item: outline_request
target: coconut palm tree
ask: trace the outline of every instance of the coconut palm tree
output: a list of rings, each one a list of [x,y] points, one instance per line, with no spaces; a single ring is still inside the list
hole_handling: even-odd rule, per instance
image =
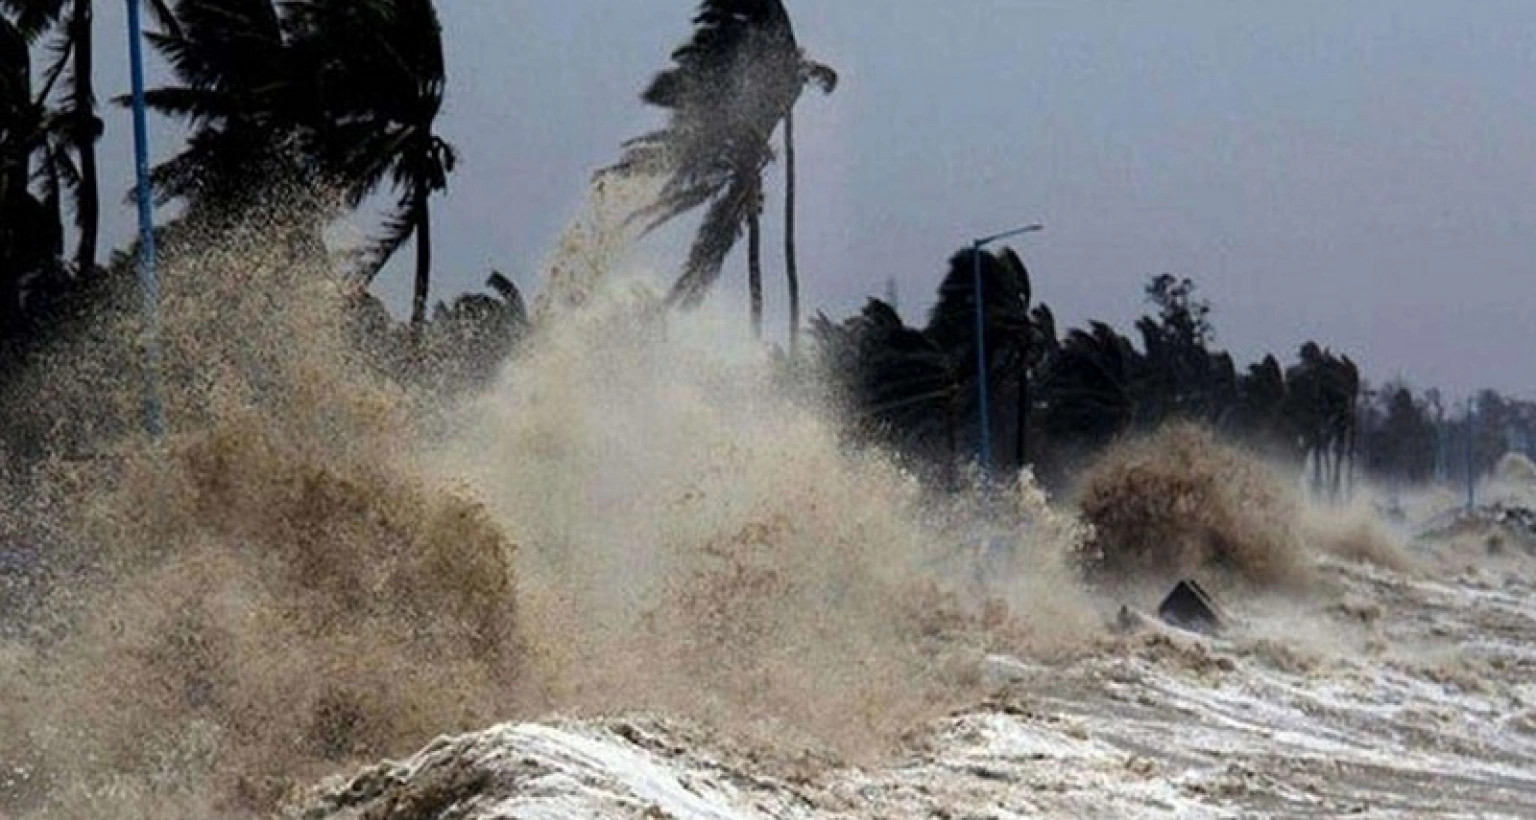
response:
[[[61,107],[47,118],[48,147],[45,151],[45,175],[71,189],[79,236],[75,262],[78,271],[88,273],[95,268],[99,230],[98,174],[95,145],[101,134],[101,122],[96,118],[93,79],[92,0],[0,0],[0,9],[14,13],[14,28],[30,46],[51,32],[57,31],[57,37],[50,46],[55,58],[43,74],[44,98],[52,96],[53,86],[69,67],[68,90],[61,101]],[[62,142],[77,155],[73,161],[61,148]]]
[[[785,175],[784,258],[789,304],[789,349],[792,356],[797,352],[800,322],[800,293],[797,261],[796,224],[797,168],[794,129],[794,108],[799,96],[799,91],[784,114],[783,133],[785,160]],[[802,55],[800,68],[801,90],[807,84],[814,84],[828,95],[835,90],[839,80],[837,73],[826,65],[809,60]]]
[[[1048,435],[1060,443],[1070,442],[1087,451],[1101,448],[1117,435],[1133,427],[1142,415],[1138,407],[1144,363],[1130,341],[1102,322],[1090,322],[1089,329],[1071,329],[1060,343],[1040,386],[1044,409],[1043,426]]]
[[[26,281],[46,255],[46,248],[39,247],[37,225],[44,221],[45,207],[30,191],[32,161],[41,130],[40,112],[32,97],[32,71],[30,45],[22,33],[7,17],[0,15],[0,336],[10,336],[19,323]]]
[[[769,141],[806,82],[804,65],[787,13],[779,0],[703,0],[695,17],[692,38],[672,53],[674,65],[654,77],[641,99],[670,113],[663,128],[627,142],[621,160],[603,173],[666,178],[658,196],[631,216],[649,231],[699,207],[707,206],[683,271],[671,289],[669,303],[695,306],[717,280],[725,259],[745,229],[748,234],[749,285],[754,333],[760,335],[762,303],[760,251],[763,172],[773,157]]]
[[[297,0],[290,5],[294,40],[302,76],[309,77],[317,93],[316,147],[323,167],[342,187],[347,203],[354,208],[388,185],[397,195],[396,205],[386,220],[384,232],[363,252],[359,278],[369,284],[399,248],[414,237],[416,254],[415,279],[411,324],[418,332],[426,320],[432,267],[431,196],[444,190],[457,162],[457,151],[434,130],[445,97],[446,77],[440,22],[432,0]]]
[[[1028,370],[1034,363],[1038,347],[1030,303],[1031,285],[1028,272],[1019,256],[1010,248],[997,253],[980,250],[983,310],[988,367],[988,384],[994,396],[1001,397],[1000,387],[1011,380],[1016,388],[1016,430],[1014,451],[1019,466],[1023,466],[1024,428],[1028,415]],[[975,392],[976,333],[975,250],[967,248],[951,257],[948,271],[939,288],[937,301],[932,307],[925,333],[957,360],[971,363],[966,376],[970,393]],[[1001,407],[991,407],[993,419],[1006,418]]]
[[[837,324],[820,315],[810,323],[810,332],[822,360],[840,393],[839,398],[863,434],[904,451],[925,451],[937,455],[935,441],[942,439],[944,473],[952,479],[957,461],[960,418],[969,401],[970,361],[943,347],[924,331],[906,326],[895,309],[879,299],[869,299],[861,314]]]
[[[366,288],[403,244],[415,238],[416,268],[411,323],[417,333],[426,322],[432,262],[430,197],[444,189],[458,159],[455,150],[434,131],[446,88],[440,21],[430,0],[175,0],[173,29],[152,35],[152,43],[168,59],[181,85],[149,91],[148,103],[158,111],[187,119],[195,128],[183,151],[154,172],[162,199],[182,198],[213,211],[239,211],[249,203],[253,180],[321,180],[337,190],[346,206],[356,208],[387,186],[398,196],[382,235],[361,252],[356,278]],[[316,200],[312,205],[326,209],[332,204]]]
[[[244,210],[258,181],[300,176],[306,167],[298,149],[305,112],[301,85],[295,78],[293,54],[280,10],[275,0],[176,0],[171,14],[162,17],[160,31],[146,35],[153,46],[169,64],[178,83],[146,92],[146,103],[153,111],[186,121],[193,129],[180,152],[152,170],[156,193],[161,203],[183,200],[190,215],[226,216]]]

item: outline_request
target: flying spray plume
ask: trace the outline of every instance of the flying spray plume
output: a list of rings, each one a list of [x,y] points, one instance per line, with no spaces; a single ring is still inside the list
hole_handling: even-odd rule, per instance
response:
[[[1097,622],[1070,582],[1064,541],[1076,536],[1026,483],[1000,520],[1035,523],[1035,538],[1018,542],[1011,584],[944,570],[986,520],[979,510],[934,498],[882,453],[845,447],[836,419],[802,394],[782,391],[773,359],[749,344],[723,345],[710,315],[667,316],[653,285],[608,269],[623,254],[601,192],[561,245],[534,335],[485,391],[448,400],[381,373],[347,333],[352,300],[303,241],[283,242],[264,218],[219,235],[168,243],[163,318],[167,436],[161,448],[146,444],[133,426],[132,317],[107,310],[30,377],[36,394],[12,402],[31,422],[56,424],[33,476],[14,483],[7,527],[27,529],[52,581],[0,655],[5,692],[0,758],[14,774],[0,787],[5,812],[16,815],[235,816],[262,814],[337,765],[406,752],[437,734],[520,717],[655,709],[735,728],[763,740],[789,737],[851,755],[871,754],[910,725],[960,700],[977,682],[976,659],[988,649],[1067,645]],[[1032,605],[1007,615],[1010,597]]]

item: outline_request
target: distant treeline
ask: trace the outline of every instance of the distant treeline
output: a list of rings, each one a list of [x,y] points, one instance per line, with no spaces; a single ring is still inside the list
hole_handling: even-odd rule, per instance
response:
[[[1459,411],[1445,406],[1436,390],[1418,396],[1404,383],[1368,386],[1353,360],[1307,341],[1287,365],[1271,354],[1240,370],[1229,353],[1215,347],[1210,304],[1197,297],[1195,282],[1165,274],[1150,279],[1145,294],[1151,313],[1134,323],[1136,342],[1101,321],[1061,332],[1048,305],[1032,303],[1030,276],[1013,250],[982,252],[981,277],[993,470],[1012,471],[1029,464],[1047,483],[1062,484],[1075,467],[1119,437],[1148,431],[1173,420],[1196,420],[1306,473],[1316,494],[1341,497],[1364,472],[1391,483],[1418,483],[1485,474],[1506,451],[1531,452],[1536,440],[1536,405],[1484,391]],[[892,447],[941,480],[950,480],[959,466],[975,460],[980,438],[974,251],[964,250],[953,257],[924,325],[911,328],[888,302],[871,298],[860,314],[837,323],[821,315],[811,325],[838,393],[862,437]]]

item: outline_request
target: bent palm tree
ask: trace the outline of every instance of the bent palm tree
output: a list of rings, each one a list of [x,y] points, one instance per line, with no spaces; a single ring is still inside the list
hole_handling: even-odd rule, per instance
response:
[[[959,420],[967,398],[968,362],[937,342],[928,332],[906,326],[895,309],[879,299],[870,299],[860,314],[835,325],[823,315],[812,320],[809,330],[843,403],[864,434],[905,449],[925,450],[938,454],[932,442],[941,441],[943,472],[947,479],[953,479],[958,451]]]
[[[99,242],[99,176],[96,149],[103,127],[95,112],[94,69],[93,0],[0,0],[0,7],[15,14],[14,27],[28,43],[34,43],[50,32],[57,32],[50,45],[55,61],[44,71],[42,100],[52,96],[53,87],[68,67],[67,90],[57,111],[49,117],[48,126],[50,147],[45,158],[45,175],[69,189],[73,196],[78,242],[75,254],[75,269],[79,275],[88,275],[95,269]],[[161,0],[151,0],[151,10],[162,17],[167,11]]]
[[[30,46],[23,34],[6,16],[0,15],[0,339],[12,336],[20,329],[27,285],[37,272],[46,265],[51,248],[37,240],[43,233],[38,229],[46,223],[46,207],[30,190],[32,159],[38,145],[41,128],[40,113],[32,98],[32,70]]]
[[[669,303],[694,307],[717,280],[724,261],[745,228],[749,235],[749,282],[754,330],[760,334],[761,318],[760,214],[762,209],[762,171],[773,158],[769,140],[802,88],[802,61],[786,11],[779,0],[703,0],[695,17],[693,37],[671,55],[675,65],[655,76],[641,98],[670,113],[665,127],[627,142],[621,160],[603,173],[666,178],[657,198],[631,216],[648,232],[697,207],[708,205],[682,273],[671,288]]]
[[[458,160],[455,149],[434,131],[445,95],[446,77],[440,22],[431,0],[298,0],[291,5],[295,43],[304,75],[313,77],[318,94],[317,144],[323,165],[342,187],[349,206],[355,207],[388,184],[399,196],[382,234],[364,251],[359,278],[369,284],[400,247],[415,237],[416,265],[411,324],[418,332],[426,321],[432,262],[430,197],[444,190]]]
[[[146,92],[146,104],[157,113],[186,120],[193,129],[182,151],[153,170],[152,179],[160,202],[183,200],[190,214],[228,215],[247,205],[253,182],[297,173],[303,162],[298,156],[299,92],[291,70],[292,50],[275,0],[176,0],[174,14],[161,19],[161,30],[146,35],[154,48],[167,60],[178,83]]]
[[[1012,249],[1006,248],[997,254],[981,250],[982,312],[985,328],[984,335],[989,365],[988,384],[1000,397],[1002,383],[1011,377],[1015,383],[1017,402],[1014,412],[1017,417],[1014,454],[1022,467],[1028,402],[1028,373],[1035,351],[1033,318],[1031,314],[1031,285],[1028,272],[1019,256]],[[931,309],[925,333],[959,361],[973,362],[977,360],[975,275],[978,250],[966,249],[952,256],[947,274],[940,284],[937,300]],[[971,389],[975,389],[977,375],[967,369],[967,380]],[[997,419],[1007,418],[1001,407],[989,407]]]

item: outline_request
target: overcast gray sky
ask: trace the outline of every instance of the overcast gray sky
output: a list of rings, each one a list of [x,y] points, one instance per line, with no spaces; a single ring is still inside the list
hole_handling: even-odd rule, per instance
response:
[[[909,322],[920,322],[948,255],[975,235],[1037,220],[1049,227],[1020,247],[1034,274],[1036,296],[1052,305],[1063,325],[1101,317],[1122,326],[1139,313],[1145,278],[1164,271],[1194,278],[1214,305],[1219,341],[1245,360],[1270,349],[1290,358],[1301,341],[1313,338],[1357,357],[1375,382],[1400,375],[1458,393],[1485,386],[1526,395],[1536,394],[1536,3],[1529,0],[1289,0],[1285,2],[1070,0],[787,0],[803,46],[841,71],[844,84],[828,99],[811,94],[800,107],[802,274],[809,306],[841,317],[895,278]],[[620,142],[657,122],[636,95],[687,33],[694,0],[440,0],[451,76],[443,134],[460,148],[463,162],[436,214],[438,298],[478,287],[493,264],[530,290],[557,234],[578,208],[591,171],[615,159]],[[104,96],[125,90],[120,3],[99,4]],[[106,151],[108,184],[126,191],[131,179],[126,115],[110,112]],[[399,265],[379,289],[398,306],[409,284]],[[769,260],[769,305],[783,301],[777,254]],[[132,215],[114,213],[109,237],[125,240]],[[156,127],[159,153],[169,151],[177,129]],[[766,244],[776,250],[780,227],[774,207]],[[726,275],[740,281],[742,261],[733,256]]]

